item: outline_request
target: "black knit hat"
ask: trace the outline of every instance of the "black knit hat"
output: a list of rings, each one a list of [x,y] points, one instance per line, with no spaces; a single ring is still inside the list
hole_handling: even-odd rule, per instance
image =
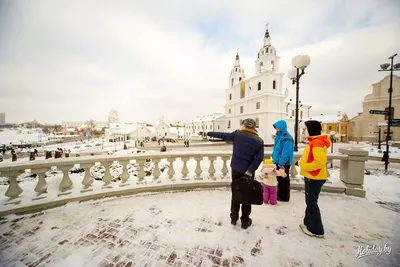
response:
[[[308,120],[310,121],[306,121],[305,124],[307,128],[307,130],[310,136],[316,136],[321,135],[322,127],[320,122],[315,120]]]

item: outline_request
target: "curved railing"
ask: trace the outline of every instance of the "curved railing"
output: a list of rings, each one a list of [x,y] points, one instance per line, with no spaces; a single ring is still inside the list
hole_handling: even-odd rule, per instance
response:
[[[92,199],[110,196],[116,196],[132,194],[139,192],[218,187],[225,187],[230,185],[230,167],[228,167],[232,152],[208,152],[183,152],[145,153],[125,155],[111,155],[67,158],[17,162],[0,165],[0,177],[8,177],[8,186],[0,205],[0,216],[12,213],[19,213],[61,205],[71,201]],[[24,188],[18,182],[18,177],[27,171],[38,175],[37,179],[31,181],[36,185]],[[329,155],[329,160],[341,160],[341,173],[351,166],[348,161],[352,156],[344,154]],[[93,165],[100,169],[100,164],[104,171],[104,176],[97,182],[92,175]],[[55,167],[59,176],[46,177],[46,172]],[[297,170],[294,163],[291,168],[291,178],[296,180]],[[71,173],[71,168],[77,168],[77,164],[82,170],[82,175]],[[120,172],[115,179],[115,168],[117,162],[120,166]],[[265,157],[270,157],[272,152],[265,152]],[[295,161],[299,159],[301,155],[296,152]],[[151,164],[152,170],[145,170]]]

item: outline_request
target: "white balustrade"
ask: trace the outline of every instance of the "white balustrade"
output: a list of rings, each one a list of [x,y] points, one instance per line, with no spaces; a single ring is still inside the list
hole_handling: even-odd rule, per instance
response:
[[[20,200],[15,201],[14,199],[16,199],[23,191],[21,187],[19,185],[17,181],[17,176],[22,172],[20,171],[11,171],[7,172],[5,171],[0,173],[8,176],[9,181],[9,185],[7,191],[5,192],[5,196],[9,198],[8,202],[5,204],[19,204],[20,202]]]
[[[187,165],[187,161],[190,159],[187,157],[183,157],[181,158],[183,162],[183,166],[181,174],[182,174],[182,179],[183,181],[188,180],[190,180],[187,177],[187,176],[189,173],[189,171]]]
[[[62,172],[62,179],[59,185],[60,192],[59,196],[72,193],[73,187],[73,182],[70,177],[69,171],[75,164],[79,164],[84,170],[84,175],[74,176],[74,180],[81,177],[81,184],[84,186],[77,189],[83,194],[88,194],[88,192],[94,192],[98,193],[105,192],[100,188],[108,188],[117,191],[126,188],[134,188],[137,184],[131,183],[128,171],[128,165],[130,161],[136,161],[138,184],[145,184],[144,179],[146,175],[145,168],[146,160],[150,160],[154,165],[150,179],[157,183],[161,183],[160,179],[161,173],[159,165],[162,159],[166,159],[169,163],[169,167],[162,170],[171,181],[175,181],[176,175],[174,164],[177,157],[182,160],[182,167],[177,172],[181,178],[182,183],[189,180],[203,181],[203,173],[201,162],[204,158],[208,158],[209,163],[207,176],[213,180],[217,180],[216,173],[220,171],[222,179],[230,179],[230,169],[228,166],[228,162],[231,156],[231,152],[203,152],[201,153],[190,153],[186,152],[168,153],[141,154],[127,155],[122,156],[116,155],[92,157],[84,157],[49,160],[38,160],[19,164],[12,163],[0,165],[0,177],[9,177],[9,184],[5,195],[8,199],[3,203],[8,204],[18,204],[23,199],[19,196],[24,193],[17,181],[17,177],[27,169],[31,169],[31,172],[38,175],[36,186],[30,190],[36,192],[36,196],[32,200],[41,199],[54,199],[49,197],[50,194],[57,195],[58,192],[49,192],[45,175],[46,171],[51,169],[52,165]],[[95,165],[98,161],[105,169],[102,186],[93,187],[93,183],[101,183],[94,180],[90,172],[91,167]],[[114,161],[119,162],[122,166],[121,180],[118,186],[113,186],[112,176],[110,170],[110,168]],[[334,154],[336,155],[329,155],[330,159],[336,159],[342,162],[346,162],[351,155],[357,161],[362,155],[357,158],[353,155]],[[290,171],[291,179],[296,179],[298,173],[293,162]],[[195,163],[194,176],[189,175],[191,171],[188,167],[189,163],[191,164]],[[296,153],[294,162],[298,161],[301,155]],[[265,157],[269,158],[271,154],[269,151],[265,153]],[[347,178],[346,182],[352,185],[350,179],[351,178]],[[351,171],[356,172],[357,170],[353,168]],[[221,158],[221,162],[216,160]],[[341,178],[343,174],[341,169]]]
[[[122,187],[129,185],[128,178],[129,178],[128,167],[129,161],[120,161],[119,164],[122,165],[121,183],[119,186]]]
[[[159,182],[161,181],[158,181],[159,178],[161,174],[159,167],[159,165],[160,159],[155,158],[154,160],[153,158],[154,165],[153,176],[155,181]]]
[[[61,193],[58,194],[60,195],[66,195],[71,194],[70,188],[71,190],[72,188],[73,183],[69,176],[69,170],[74,166],[72,165],[60,165],[62,166],[57,166],[57,170],[59,170],[63,172],[63,176],[59,186],[59,189]]]
[[[176,179],[173,179],[173,177],[175,174],[175,172],[173,164],[176,158],[174,157],[169,157],[168,160],[169,163],[168,176],[171,181],[173,181]]]
[[[110,170],[110,167],[113,163],[113,161],[105,161],[107,162],[102,162],[102,166],[103,165],[105,169],[105,173],[103,179],[103,184],[102,188],[112,188],[111,181],[112,183],[112,178]]]
[[[209,156],[208,158],[210,162],[209,173],[209,178],[215,180],[216,178],[215,179],[214,175],[216,171],[214,166],[214,162],[216,159],[216,157],[214,156]]]
[[[203,158],[204,157],[195,157],[196,162],[197,162],[196,164],[195,175],[196,173],[195,180],[203,180],[202,176],[201,178],[202,171],[200,163]]]
[[[80,168],[83,168],[84,170],[84,178],[82,182],[82,183],[84,186],[85,187],[81,190],[82,194],[84,192],[94,191],[93,190],[91,187],[91,186],[94,181],[93,176],[92,178],[90,170],[92,166],[93,168],[93,163],[87,163],[85,164],[80,164]]]
[[[47,168],[34,168],[30,170],[32,171],[30,172],[37,174],[38,179],[36,187],[35,186],[34,190],[37,194],[37,196],[32,200],[37,200],[42,199],[46,197],[44,194],[47,193],[47,183],[45,178],[46,174]]]
[[[138,176],[137,175],[138,179],[138,184],[141,184],[145,182],[143,180],[146,175],[145,171],[144,170],[144,164],[145,160],[144,159],[142,160],[137,160],[137,164],[139,165]]]
[[[223,166],[221,171],[222,173],[221,178],[226,178],[229,176],[227,175],[229,171],[227,167],[227,159],[228,161],[230,157],[228,156],[222,156],[221,158],[223,162]]]

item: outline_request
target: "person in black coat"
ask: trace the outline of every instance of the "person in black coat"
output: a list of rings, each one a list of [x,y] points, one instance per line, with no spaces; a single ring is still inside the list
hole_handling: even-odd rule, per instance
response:
[[[211,137],[232,141],[233,143],[233,150],[230,167],[231,167],[232,180],[241,179],[241,178],[254,179],[255,172],[263,161],[264,155],[264,142],[258,135],[256,129],[256,123],[254,119],[249,118],[244,120],[240,130],[237,130],[231,133],[215,132],[208,132],[207,135]],[[246,229],[253,223],[249,216],[251,213],[251,205],[242,205],[241,228]],[[231,219],[231,224],[236,225],[237,221],[239,218],[240,204],[235,204],[233,198],[231,201],[231,211],[230,215]]]

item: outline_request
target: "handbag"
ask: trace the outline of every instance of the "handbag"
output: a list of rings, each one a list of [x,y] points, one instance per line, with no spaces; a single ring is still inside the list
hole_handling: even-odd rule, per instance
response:
[[[232,186],[233,201],[235,204],[254,205],[262,205],[263,203],[263,187],[259,181],[253,180],[237,179],[232,182],[231,186]]]

